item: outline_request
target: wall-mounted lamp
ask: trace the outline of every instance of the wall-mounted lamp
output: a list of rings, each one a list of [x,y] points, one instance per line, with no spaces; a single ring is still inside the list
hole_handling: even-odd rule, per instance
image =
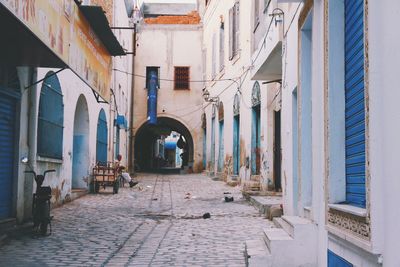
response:
[[[204,102],[215,103],[218,105],[219,101],[220,101],[218,96],[214,97],[210,97],[210,95],[209,91],[205,88],[203,90],[203,99],[206,101]]]

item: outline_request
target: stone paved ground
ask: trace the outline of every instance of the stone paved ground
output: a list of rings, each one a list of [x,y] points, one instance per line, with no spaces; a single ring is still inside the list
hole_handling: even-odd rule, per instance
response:
[[[272,223],[258,215],[257,211],[242,198],[239,189],[226,186],[223,182],[214,181],[203,175],[162,175],[144,174],[139,176],[139,185],[133,188],[122,187],[119,194],[103,193],[96,195],[89,195],[74,201],[52,211],[53,219],[53,235],[39,238],[32,235],[17,235],[11,241],[0,248],[0,266],[162,266],[244,266],[244,240],[262,235],[262,228],[272,227]],[[223,193],[228,191],[233,193],[235,202],[222,202]],[[203,219],[202,215],[208,211],[211,215],[211,219]],[[186,193],[191,193],[191,199],[185,199]]]

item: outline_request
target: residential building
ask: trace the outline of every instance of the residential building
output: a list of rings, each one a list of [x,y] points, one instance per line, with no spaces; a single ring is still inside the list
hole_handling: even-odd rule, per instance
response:
[[[172,9],[165,9],[165,5],[149,4],[144,3],[142,7],[145,19],[138,26],[136,54],[134,64],[134,117],[133,130],[135,138],[134,147],[135,165],[138,171],[154,170],[168,165],[159,164],[160,158],[154,149],[154,145],[157,141],[168,137],[172,138],[171,134],[175,132],[179,134],[182,141],[177,142],[178,148],[184,150],[181,154],[182,160],[181,168],[186,172],[199,172],[203,169],[202,162],[202,140],[201,119],[203,79],[202,43],[202,27],[196,4],[191,5],[191,12],[187,13],[188,9],[188,4],[172,4],[174,13],[163,15],[158,14],[163,10],[166,12]]]

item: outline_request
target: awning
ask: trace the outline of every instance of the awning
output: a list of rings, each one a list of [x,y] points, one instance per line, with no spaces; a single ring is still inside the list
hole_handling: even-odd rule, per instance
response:
[[[175,150],[176,148],[176,146],[177,142],[175,141],[166,141],[165,144],[165,149],[171,150]]]
[[[121,115],[117,115],[117,118],[115,120],[115,125],[119,127],[121,130],[121,128],[126,129],[128,129],[128,124],[126,119],[125,116]]]
[[[94,6],[80,5],[79,7],[85,17],[95,33],[100,40],[112,56],[121,56],[126,54],[124,50],[110,28],[107,18],[104,13],[104,11],[101,6]]]
[[[40,39],[32,33],[32,31],[19,21],[17,17],[8,10],[4,5],[0,3],[0,32],[1,36],[0,51],[1,64],[6,64],[16,66],[46,67],[61,68],[66,67],[66,63],[49,48],[40,41]]]

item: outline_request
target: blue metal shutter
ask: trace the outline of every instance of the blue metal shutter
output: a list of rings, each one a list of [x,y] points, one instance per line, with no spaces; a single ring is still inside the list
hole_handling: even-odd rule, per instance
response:
[[[96,160],[97,162],[106,163],[107,161],[107,144],[108,144],[107,140],[108,137],[107,122],[105,113],[103,109],[101,109],[98,120],[97,129],[96,153]]]
[[[45,75],[48,76],[44,81],[41,90],[41,94],[39,104],[38,133],[38,137],[37,152],[40,156],[59,159],[62,159],[63,143],[63,121],[64,123],[63,113],[64,109],[63,104],[63,97],[59,81],[56,75],[52,75],[54,72],[49,72]]]
[[[353,265],[344,259],[332,252],[333,251],[328,250],[328,267],[353,267]]]
[[[14,167],[15,139],[16,102],[15,98],[9,95],[0,93],[0,164],[0,219],[9,218],[12,214],[12,207]]]
[[[361,207],[365,207],[366,203],[365,190],[365,116],[364,68],[364,0],[346,0],[345,3],[345,126],[346,142],[345,146],[346,150],[346,200],[349,204]]]

